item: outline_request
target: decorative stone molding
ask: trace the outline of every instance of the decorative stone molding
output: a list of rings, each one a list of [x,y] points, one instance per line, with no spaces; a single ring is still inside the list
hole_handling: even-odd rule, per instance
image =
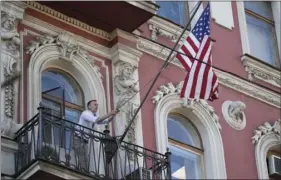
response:
[[[257,144],[263,137],[268,135],[272,133],[273,133],[279,136],[280,139],[281,125],[281,119],[278,119],[272,126],[270,123],[266,122],[262,125],[260,126],[255,130],[254,131],[254,135],[251,139],[253,144]]]
[[[28,112],[27,117],[28,119],[34,116],[38,112],[37,108],[42,97],[41,92],[41,72],[49,68],[57,68],[68,73],[76,79],[79,83],[82,90],[84,94],[85,99],[89,99],[96,98],[99,103],[99,110],[98,114],[106,114],[107,110],[106,101],[106,95],[103,83],[101,77],[100,73],[94,64],[95,57],[91,55],[79,44],[77,49],[77,44],[75,41],[76,37],[68,33],[63,33],[56,36],[45,35],[36,37],[30,44],[26,49],[26,53],[31,54],[30,58],[27,75],[28,75],[27,79],[28,85],[27,94],[27,108]],[[97,130],[102,130],[103,127],[99,126]],[[65,55],[64,52],[68,52]],[[63,56],[66,59],[62,59]]]
[[[24,18],[21,23],[27,26],[37,30],[40,32],[44,33],[42,34],[47,34],[51,36],[56,37],[62,32],[69,32],[65,30],[54,25],[41,20],[35,17],[25,14]],[[79,45],[88,51],[92,52],[98,55],[106,58],[110,58],[109,48],[100,44],[96,42],[75,34],[75,38],[79,43]],[[32,35],[34,34],[33,32]]]
[[[100,79],[101,78],[102,80],[102,76],[100,72],[100,68],[95,65],[94,64],[94,59],[89,55],[87,51],[82,48],[79,45],[74,35],[73,35],[69,33],[62,33],[56,37],[51,36],[49,35],[45,35],[36,37],[36,39],[31,41],[30,42],[29,46],[26,47],[26,53],[30,55],[31,55],[37,50],[40,48],[43,48],[43,46],[52,45],[56,45],[61,48],[60,49],[60,58],[66,60],[70,62],[73,62],[74,56],[77,56],[84,59],[90,63],[97,73]]]
[[[25,7],[21,2],[1,2],[2,9],[1,14],[1,58],[0,73],[1,71],[0,78],[1,82],[6,80],[17,74],[20,69],[20,57],[21,59],[20,50],[21,42],[17,28],[18,23],[23,16],[24,11]],[[16,80],[7,84],[4,89],[4,92],[0,92],[4,94],[5,101],[3,99],[4,105],[0,107],[4,109],[4,114],[0,116],[1,122],[1,135],[13,136],[13,132],[14,133],[18,127],[15,119],[16,113],[16,103],[18,95],[15,87],[16,87],[18,83]],[[2,112],[1,108],[0,111]]]
[[[142,54],[140,51],[131,48],[122,44],[117,43],[111,50],[111,58],[113,66],[113,77],[114,103],[116,106],[115,108],[122,106],[120,109],[121,112],[116,116],[116,121],[114,121],[115,125],[115,129],[116,135],[122,135],[129,122],[132,118],[134,114],[140,103],[140,97],[138,93],[139,89],[138,70],[138,63]],[[135,143],[139,145],[143,145],[142,125],[141,118],[141,114],[138,114],[127,135],[125,139],[131,143]]]
[[[121,61],[119,61],[116,65],[116,72],[118,72],[114,78],[114,91],[118,98],[117,105],[117,107],[121,106],[121,112],[122,110],[121,117],[123,112],[125,113],[126,124],[126,128],[128,124],[132,118],[135,112],[139,105],[140,104],[135,104],[136,99],[135,101],[134,99],[130,100],[139,90],[137,86],[136,85],[138,84],[138,80],[135,78],[134,74],[136,71],[137,67],[127,62]],[[128,132],[128,141],[131,143],[135,143],[136,138],[135,137],[135,122],[139,118],[136,118],[129,131]]]
[[[156,95],[152,97],[152,100],[153,104],[157,105],[161,99],[168,95],[179,95],[180,93],[184,82],[182,81],[175,86],[174,86],[172,82],[167,83],[167,85],[161,85],[158,90],[155,91]],[[219,122],[219,118],[216,114],[214,108],[207,103],[207,101],[201,100],[195,100],[188,102],[188,105],[183,99],[182,104],[182,105],[190,109],[193,109],[196,103],[197,104],[198,104],[203,108],[208,111],[208,112],[216,124],[217,128],[221,130],[221,126]]]
[[[281,108],[281,95],[276,93],[269,90],[256,85],[248,82],[232,75],[227,73],[221,72],[223,71],[214,70],[219,79],[219,83],[227,87],[235,90],[253,98],[261,101],[276,107],[279,108]]]
[[[195,102],[194,101],[191,112],[189,108],[183,107],[182,102],[183,100],[175,93],[171,93],[166,95],[159,101],[155,107],[154,115],[155,133],[157,149],[157,152],[164,153],[166,152],[166,148],[169,147],[168,137],[167,122],[167,118],[170,112],[176,112],[181,114],[188,118],[194,125],[197,129],[201,137],[203,146],[205,150],[204,153],[205,177],[207,179],[227,179],[226,169],[224,155],[224,151],[222,139],[222,136],[218,127],[215,118],[205,106],[198,102]]]
[[[281,95],[279,94],[251,83],[248,82],[235,76],[221,71],[216,69],[214,69],[215,72],[219,79],[219,83],[224,86],[230,88],[234,90],[242,93],[253,98],[261,101],[270,105],[274,106],[278,108],[281,108]],[[169,49],[165,48],[164,47],[157,44],[141,38],[139,38],[137,42],[137,48],[142,51],[160,59],[161,59],[165,60],[168,55],[170,51]],[[175,58],[173,58],[172,63],[173,64],[178,66],[181,68],[183,68],[179,61]],[[173,53],[172,57],[175,57],[175,53]]]
[[[158,36],[163,36],[174,42],[176,42],[183,30],[183,28],[168,21],[160,18],[160,17],[155,16],[149,20],[148,23],[149,29],[152,33],[151,38],[152,40],[156,41]],[[188,36],[189,32],[186,31],[182,38],[181,39],[180,44],[182,44],[183,40]]]
[[[170,49],[164,47],[158,44],[152,42],[148,40],[139,38],[137,41],[137,48],[142,51],[153,56],[163,60],[165,60],[168,56],[170,52]],[[176,53],[177,52],[174,52],[171,57],[175,57]],[[173,63],[175,63],[177,62],[176,58],[174,58],[173,61]]]
[[[85,31],[89,33],[93,34],[107,40],[109,40],[111,39],[109,33],[106,32],[102,30],[92,27],[87,24],[75,19],[67,16],[46,6],[45,6],[33,1],[26,1],[26,3],[28,6],[28,7],[47,15],[60,21],[68,24]]]
[[[268,169],[267,162],[267,155],[268,151],[272,148],[279,148],[281,144],[281,138],[280,134],[281,130],[281,119],[278,119],[272,126],[270,123],[266,122],[261,126],[260,126],[255,130],[254,131],[254,136],[250,139],[252,139],[252,142],[255,146],[255,155],[257,170],[259,180],[260,179],[269,179]]]
[[[246,72],[248,72],[248,79],[252,81],[256,78],[278,87],[281,88],[281,76],[280,78],[281,71],[264,64],[262,62],[247,54],[246,54],[242,56],[241,60],[244,66]]]
[[[239,101],[231,102],[233,101],[225,101],[222,106],[222,113],[224,118],[229,125],[233,128],[237,130],[241,130],[245,128],[246,126],[246,117],[244,111],[246,107],[246,106],[243,102]]]

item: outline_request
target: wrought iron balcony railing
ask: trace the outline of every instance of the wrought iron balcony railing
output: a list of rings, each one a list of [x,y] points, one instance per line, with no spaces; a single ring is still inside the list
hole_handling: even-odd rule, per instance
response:
[[[101,178],[112,179],[171,179],[170,162],[170,152],[164,155],[124,141],[119,143],[116,138],[109,135],[109,131],[106,130],[102,133],[85,127],[53,115],[44,108],[39,108],[39,113],[24,125],[16,134],[16,140],[18,143],[18,151],[16,154],[16,160],[15,164],[16,176],[23,172],[35,162],[40,160],[58,165],[97,179]]]

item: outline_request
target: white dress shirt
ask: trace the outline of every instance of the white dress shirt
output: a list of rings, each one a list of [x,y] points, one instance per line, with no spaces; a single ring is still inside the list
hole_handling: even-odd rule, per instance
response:
[[[96,121],[98,117],[97,118],[96,114],[89,110],[84,110],[86,111],[83,111],[79,119],[79,120],[78,124],[82,126],[84,126],[90,129],[92,129],[96,123],[99,124],[106,124],[108,123],[108,119],[105,120],[101,122],[97,123]],[[82,130],[83,128],[79,126],[77,126],[76,130]],[[84,131],[85,133],[89,133],[91,132],[87,129],[84,129]],[[80,136],[80,133],[79,132],[75,132],[76,136]],[[89,136],[85,135],[86,137],[87,140]]]

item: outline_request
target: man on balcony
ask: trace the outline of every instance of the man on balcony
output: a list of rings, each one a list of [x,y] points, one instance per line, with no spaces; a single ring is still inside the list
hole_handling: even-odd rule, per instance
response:
[[[88,152],[88,146],[90,130],[91,129],[97,124],[105,124],[110,123],[119,111],[118,110],[114,110],[106,115],[99,117],[95,116],[98,109],[98,103],[96,100],[92,100],[87,103],[87,106],[88,110],[83,111],[78,122],[79,126],[76,127],[76,130],[74,134],[73,141],[73,148],[75,152],[75,156],[78,157],[78,167],[76,168],[86,171],[88,171],[89,163],[89,157],[87,156]]]

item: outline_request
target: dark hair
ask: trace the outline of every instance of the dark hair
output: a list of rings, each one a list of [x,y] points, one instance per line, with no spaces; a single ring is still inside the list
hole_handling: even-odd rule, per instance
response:
[[[87,107],[89,110],[89,107],[91,103],[91,102],[96,101],[98,100],[90,100],[89,102],[88,100]]]

